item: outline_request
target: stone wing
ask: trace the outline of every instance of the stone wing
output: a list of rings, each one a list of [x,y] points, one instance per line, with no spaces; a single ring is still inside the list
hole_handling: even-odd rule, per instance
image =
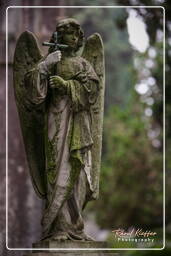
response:
[[[36,192],[41,198],[45,197],[46,190],[45,187],[45,173],[44,138],[44,129],[45,125],[44,120],[45,113],[43,105],[38,108],[34,109],[30,109],[27,103],[27,90],[30,90],[25,85],[24,77],[27,72],[33,68],[34,64],[36,64],[42,57],[37,41],[34,35],[28,31],[24,31],[20,36],[17,42],[14,57],[14,61],[13,65],[14,71],[13,78],[14,76],[14,89],[17,106],[19,115],[21,128],[25,147],[26,154],[27,158],[32,181],[34,188]]]
[[[91,176],[94,189],[93,197],[94,199],[98,197],[99,189],[99,178],[101,162],[101,158],[102,138],[103,114],[104,110],[104,102],[105,80],[105,74],[104,57],[104,53],[103,42],[101,36],[97,33],[95,33],[88,38],[85,44],[84,51],[83,49],[82,57],[89,61],[90,62],[99,78],[100,82],[100,90],[97,101],[96,102],[93,106],[92,109],[93,116],[92,129],[93,140],[94,142],[92,150],[92,166],[93,164]]]

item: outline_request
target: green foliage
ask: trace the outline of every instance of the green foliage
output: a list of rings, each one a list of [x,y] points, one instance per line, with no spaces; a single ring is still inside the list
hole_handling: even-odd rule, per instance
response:
[[[157,150],[155,151],[148,139],[144,121],[142,119],[141,111],[142,106],[134,100],[127,109],[121,110],[118,106],[111,107],[105,117],[104,124],[104,153],[102,163],[100,193],[100,198],[96,204],[96,208],[106,210],[97,212],[97,219],[101,226],[111,229],[112,227],[121,226],[123,227],[133,225],[149,226],[153,226],[160,223],[162,207],[162,155]]]

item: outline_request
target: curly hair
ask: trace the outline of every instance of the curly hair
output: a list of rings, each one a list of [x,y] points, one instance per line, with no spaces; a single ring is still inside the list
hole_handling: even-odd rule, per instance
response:
[[[76,49],[75,48],[75,52],[77,52],[83,44],[84,40],[84,33],[80,25],[75,19],[69,18],[68,19],[64,19],[59,21],[56,27],[56,31],[54,32],[58,32],[58,42],[62,44],[63,42],[63,36],[71,27],[78,30],[79,37]],[[54,43],[54,33],[53,33],[51,38],[49,42],[52,43]],[[54,46],[51,46],[49,49],[49,53],[53,52],[54,50]]]

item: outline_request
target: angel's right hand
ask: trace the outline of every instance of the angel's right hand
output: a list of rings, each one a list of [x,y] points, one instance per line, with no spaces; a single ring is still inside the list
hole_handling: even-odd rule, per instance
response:
[[[61,59],[61,51],[59,50],[56,51],[51,53],[46,57],[45,62],[46,66],[49,68],[53,65],[60,61]]]

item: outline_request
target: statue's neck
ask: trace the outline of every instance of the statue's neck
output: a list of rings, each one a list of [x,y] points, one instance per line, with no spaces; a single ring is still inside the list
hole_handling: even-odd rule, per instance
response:
[[[74,51],[71,49],[66,49],[60,52],[62,52],[62,57],[66,57],[64,58],[71,57],[75,57],[76,55],[75,51]]]

